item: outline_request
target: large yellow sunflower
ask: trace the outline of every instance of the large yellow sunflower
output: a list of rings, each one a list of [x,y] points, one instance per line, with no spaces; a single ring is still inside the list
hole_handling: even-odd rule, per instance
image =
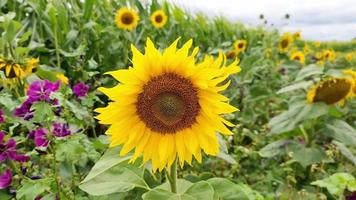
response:
[[[247,41],[245,40],[236,40],[234,43],[235,51],[236,49],[237,53],[243,52],[246,48],[247,45]]]
[[[300,51],[295,51],[297,52],[292,53],[290,57],[291,60],[299,61],[300,63],[304,64],[305,60],[305,58],[304,54]]]
[[[139,16],[135,10],[131,8],[124,7],[119,9],[118,9],[116,13],[115,19],[117,27],[120,28],[128,30],[133,30],[137,25],[139,20]]]
[[[168,18],[164,11],[162,10],[158,10],[154,12],[151,16],[151,21],[154,27],[155,26],[157,28],[162,28],[166,23]]]
[[[278,46],[278,47],[281,52],[287,52],[289,47],[290,47],[293,40],[293,37],[289,34],[291,33],[286,32],[281,38],[279,41]]]
[[[329,105],[338,103],[342,105],[346,99],[351,98],[353,95],[354,81],[348,78],[332,78],[321,82],[313,86],[309,91],[307,95],[307,101],[310,103],[319,102],[323,102]]]
[[[5,75],[5,77],[10,79],[15,78],[22,78],[24,76],[24,72],[20,65],[16,63],[7,62],[6,60],[2,59],[0,59],[0,71],[4,71],[3,72]]]
[[[212,57],[206,57],[201,63],[196,63],[195,58],[199,48],[194,49],[190,56],[188,52],[192,44],[192,39],[184,44],[182,48],[177,49],[178,39],[173,43],[162,53],[156,49],[151,40],[147,39],[145,54],[140,53],[132,44],[133,55],[132,60],[133,67],[123,70],[119,70],[108,73],[121,83],[113,88],[99,88],[99,90],[108,96],[113,101],[106,107],[95,110],[100,113],[96,118],[103,124],[110,124],[106,134],[110,135],[110,147],[123,144],[120,154],[122,156],[135,149],[131,161],[133,162],[143,154],[143,162],[151,161],[153,171],[171,166],[177,157],[181,166],[186,162],[191,164],[193,154],[197,161],[201,162],[201,150],[210,155],[217,155],[219,151],[219,143],[215,132],[219,132],[225,135],[233,134],[225,125],[234,126],[220,115],[237,111],[238,109],[230,105],[227,98],[219,93],[227,88],[230,82],[225,81],[229,75],[241,71],[236,61],[225,67],[225,59],[222,53],[215,61]]]

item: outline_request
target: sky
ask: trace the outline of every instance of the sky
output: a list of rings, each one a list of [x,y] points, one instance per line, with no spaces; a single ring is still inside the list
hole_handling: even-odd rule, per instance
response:
[[[334,40],[347,41],[356,38],[356,0],[166,0],[175,4],[191,13],[202,12],[209,16],[224,16],[230,20],[244,23],[253,26],[263,23],[259,18],[260,13],[264,15],[268,22],[269,26],[273,23],[275,27],[282,31],[301,31],[303,39],[318,40],[323,41]],[[287,20],[284,17],[288,13],[291,19]]]

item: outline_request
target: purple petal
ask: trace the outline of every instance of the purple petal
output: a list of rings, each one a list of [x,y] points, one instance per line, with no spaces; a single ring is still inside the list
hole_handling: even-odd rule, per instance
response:
[[[34,138],[35,144],[37,147],[47,147],[49,142],[46,137],[46,136],[48,133],[49,132],[45,129],[43,128],[39,128],[41,129],[36,130],[34,134]]]
[[[16,143],[14,139],[12,138],[11,138],[7,141],[6,146],[6,148],[9,149],[16,149]]]
[[[12,174],[10,170],[8,169],[2,174],[0,174],[0,189],[4,189],[8,187],[11,184],[12,180]]]
[[[25,155],[21,154],[16,154],[14,160],[18,161],[19,162],[26,162],[30,160],[30,156]]]

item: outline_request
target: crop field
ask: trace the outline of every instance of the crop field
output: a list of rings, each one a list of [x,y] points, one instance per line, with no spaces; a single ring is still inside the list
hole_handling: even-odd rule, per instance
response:
[[[303,39],[303,32],[283,32],[263,26],[248,26],[219,17],[208,17],[202,13],[192,14],[173,4],[154,0],[144,3],[138,0],[0,0],[0,200],[184,200],[356,200],[356,41],[332,41],[322,42]]]

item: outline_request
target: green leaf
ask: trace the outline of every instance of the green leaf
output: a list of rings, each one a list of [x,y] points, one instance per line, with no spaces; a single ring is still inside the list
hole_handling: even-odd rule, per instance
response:
[[[263,157],[267,158],[275,156],[283,152],[284,152],[284,148],[289,142],[289,140],[280,140],[276,141],[267,145],[260,150],[259,153],[260,156]]]
[[[32,109],[34,109],[34,116],[32,120],[37,122],[41,122],[46,121],[50,118],[54,116],[54,114],[52,110],[52,106],[49,103],[45,102],[38,102],[34,104],[33,104],[31,108]]]
[[[299,81],[314,75],[319,75],[323,74],[323,68],[314,64],[310,65],[309,65],[302,68],[299,72],[296,77],[296,80],[294,81]]]
[[[17,199],[32,200],[39,195],[48,190],[50,190],[50,186],[53,181],[53,179],[42,179],[36,180],[24,179],[22,183],[22,187],[17,191],[16,197]]]
[[[88,21],[93,11],[94,4],[96,4],[96,0],[86,0],[84,6],[84,13],[83,17],[85,21]]]
[[[327,188],[330,194],[337,195],[341,195],[343,194],[345,189],[348,188],[352,190],[354,190],[355,179],[351,174],[345,173],[336,173],[334,174],[321,180],[318,180],[311,183],[313,185],[319,186],[320,187]]]
[[[186,192],[188,188],[189,188],[194,184],[184,179],[177,179],[177,193],[182,194]],[[168,191],[170,191],[170,186],[169,182],[166,182],[161,185],[156,187],[156,189],[162,189]]]
[[[214,191],[213,187],[207,182],[205,181],[201,181],[194,184],[189,188],[188,189],[185,193],[186,194],[188,194],[195,198],[197,200],[213,200],[214,195]]]
[[[238,184],[236,184],[227,179],[221,178],[214,178],[207,180],[211,185],[214,189],[215,192],[218,199],[229,200],[237,200],[235,199],[244,200],[254,200],[263,199],[263,198],[258,192],[254,191],[246,185]]]
[[[191,185],[183,194],[181,190],[176,193],[170,192],[172,191],[165,189],[161,189],[164,187],[159,186],[154,189],[149,191],[142,196],[143,200],[174,200],[213,200],[214,195],[214,191],[213,187],[207,182],[205,181],[201,181]],[[178,186],[179,188],[179,184],[178,182]]]
[[[323,150],[315,148],[305,148],[305,146],[297,143],[296,143],[292,145],[291,144],[289,148],[292,148],[293,155],[292,157],[304,167],[306,167],[312,164],[319,163],[325,158],[325,155]]]
[[[319,103],[307,104],[304,102],[299,102],[295,104],[294,104],[290,107],[288,111],[286,111],[281,114],[274,117],[270,120],[269,125],[271,129],[269,134],[278,134],[290,131],[297,127],[299,125],[306,120],[318,118],[318,117],[328,113],[328,108],[329,108],[326,104],[322,103]]]
[[[301,82],[295,83],[294,84],[286,86],[287,87],[284,87],[276,92],[278,94],[280,94],[293,91],[299,89],[306,89],[313,83],[310,81],[305,81]]]
[[[105,195],[114,193],[119,192],[126,192],[131,190],[137,187],[148,189],[147,185],[143,179],[143,175],[144,169],[127,163],[131,157],[127,156],[123,157],[119,157],[119,151],[118,147],[113,149],[109,149],[104,155],[94,166],[87,176],[81,183],[79,187],[84,191],[92,195]]]
[[[339,150],[343,156],[344,156],[348,159],[355,165],[356,165],[356,156],[354,155],[353,154],[344,144],[337,141],[333,141],[332,143],[336,145],[336,146]]]
[[[330,131],[329,135],[335,139],[340,141],[347,145],[351,145],[356,147],[356,130],[348,124],[345,122],[341,120],[334,120],[330,123],[332,124],[327,124],[327,128],[332,131]]]

